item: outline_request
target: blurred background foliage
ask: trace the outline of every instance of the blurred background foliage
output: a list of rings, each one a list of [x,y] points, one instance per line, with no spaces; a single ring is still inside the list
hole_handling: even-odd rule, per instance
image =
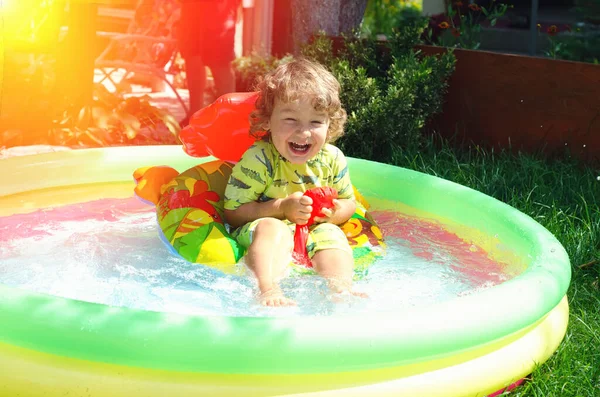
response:
[[[90,35],[95,35],[95,25],[85,26],[87,17],[97,12],[95,5],[68,6],[64,0],[7,0],[2,2],[3,32],[3,55],[2,104],[0,116],[0,146],[8,147],[32,144],[45,144],[84,147],[106,146],[111,145],[176,143],[179,125],[169,113],[150,104],[148,97],[134,98],[119,90],[110,91],[104,86],[93,82],[94,60],[101,50],[95,40],[89,40]],[[81,36],[81,31],[88,28],[90,33]]]
[[[43,143],[81,147],[112,145],[176,143],[180,124],[167,109],[159,109],[148,96],[142,96],[123,85],[110,90],[104,85],[94,83],[94,60],[107,45],[96,37],[97,6],[89,2],[74,2],[70,5],[64,0],[2,0],[0,8],[4,23],[2,35],[2,103],[0,117],[0,147]],[[336,72],[349,90],[346,96],[347,105],[351,111],[349,141],[362,122],[390,118],[406,106],[417,114],[415,125],[421,125],[435,110],[423,111],[419,93],[412,92],[418,88],[443,93],[450,63],[449,58],[443,61],[445,72],[439,72],[439,65],[407,48],[421,44],[431,44],[454,48],[479,49],[482,27],[493,27],[498,19],[505,16],[507,2],[501,0],[447,1],[448,11],[438,15],[422,16],[421,0],[368,0],[363,20],[353,37],[363,39],[360,49],[355,42],[348,41],[346,52],[333,51],[322,60]],[[598,63],[600,56],[600,0],[576,0],[578,21],[574,26],[557,26],[540,29],[541,40],[547,40],[549,49],[544,55],[557,59]],[[251,90],[257,77],[288,59],[291,55],[275,56],[252,53],[234,60],[238,91]],[[169,18],[171,8],[164,6],[155,11],[166,15],[142,14],[159,31]],[[405,83],[412,105],[398,104],[393,92]],[[185,71],[181,58],[173,64],[182,71],[175,75],[174,86],[185,88]],[[412,142],[414,126],[402,125],[404,143]],[[360,102],[360,84],[372,95],[372,102]],[[385,141],[391,135],[372,132]],[[136,0],[127,0],[135,11]],[[433,77],[440,78],[440,83],[434,87]],[[382,121],[380,130],[387,131],[387,125]],[[426,99],[437,103],[437,96]],[[378,153],[362,154],[374,158]],[[387,53],[376,50],[385,46]]]
[[[371,37],[381,35],[390,36],[393,32],[393,30],[403,25],[407,22],[411,22],[422,17],[421,13],[422,3],[420,0],[369,0],[367,6],[361,27],[361,36]]]

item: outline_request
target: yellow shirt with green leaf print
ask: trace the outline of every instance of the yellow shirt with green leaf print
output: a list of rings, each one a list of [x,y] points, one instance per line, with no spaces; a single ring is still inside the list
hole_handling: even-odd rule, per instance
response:
[[[234,210],[244,204],[255,201],[264,202],[278,198],[284,198],[295,192],[304,192],[315,187],[331,187],[337,190],[339,199],[354,199],[354,193],[350,178],[346,159],[341,150],[330,144],[325,144],[318,154],[304,164],[293,164],[280,155],[272,143],[267,141],[257,141],[245,152],[240,161],[234,166],[225,191],[224,200],[224,208],[228,210]]]

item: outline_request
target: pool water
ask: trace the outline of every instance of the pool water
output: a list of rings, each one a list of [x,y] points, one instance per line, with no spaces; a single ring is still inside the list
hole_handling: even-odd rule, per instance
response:
[[[281,283],[284,292],[298,303],[298,307],[282,308],[265,308],[256,304],[257,288],[252,276],[233,276],[196,264],[191,264],[173,255],[160,239],[154,209],[134,198],[126,199],[106,199],[0,218],[0,283],[41,293],[115,306],[125,306],[140,309],[191,314],[229,316],[273,316],[328,315],[365,312],[392,312],[401,308],[430,304],[459,297],[504,282],[516,275],[502,272],[505,266],[490,259],[482,249],[459,239],[439,225],[392,212],[372,212],[386,236],[387,254],[372,266],[367,276],[355,284],[357,289],[370,295],[367,299],[329,294],[323,279],[315,276],[289,277]]]

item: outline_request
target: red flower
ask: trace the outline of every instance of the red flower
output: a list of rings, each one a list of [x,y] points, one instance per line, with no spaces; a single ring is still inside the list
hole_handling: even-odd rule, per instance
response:
[[[475,3],[472,3],[468,5],[469,9],[475,12],[479,12],[481,10],[480,6]]]
[[[445,22],[442,22],[437,26],[442,29],[446,29],[450,26],[448,22],[444,21]]]
[[[216,192],[208,190],[209,187],[206,181],[198,180],[194,183],[192,191],[188,190],[181,190],[174,192],[171,190],[168,197],[168,207],[170,210],[182,208],[193,208],[200,209],[204,211],[214,218],[216,222],[223,223],[219,215],[216,211],[213,205],[209,203],[209,201],[218,202],[220,198]]]
[[[459,37],[461,34],[460,30],[455,28],[453,28],[451,32],[454,37]]]
[[[556,25],[552,25],[547,28],[547,33],[551,36],[555,36],[558,31],[558,27]]]

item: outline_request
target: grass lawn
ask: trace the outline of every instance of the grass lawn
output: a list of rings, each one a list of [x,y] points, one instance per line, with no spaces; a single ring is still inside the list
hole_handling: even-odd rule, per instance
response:
[[[514,207],[533,218],[555,235],[565,248],[571,260],[573,275],[568,294],[570,309],[570,317],[567,333],[557,352],[534,372],[528,382],[511,392],[504,394],[513,397],[545,396],[575,397],[600,396],[600,174],[600,170],[582,166],[569,159],[545,160],[540,156],[486,150],[473,146],[454,150],[448,142],[438,142],[433,138],[428,138],[421,150],[400,150],[395,153],[394,163],[399,166],[434,175],[472,188],[494,197]]]

